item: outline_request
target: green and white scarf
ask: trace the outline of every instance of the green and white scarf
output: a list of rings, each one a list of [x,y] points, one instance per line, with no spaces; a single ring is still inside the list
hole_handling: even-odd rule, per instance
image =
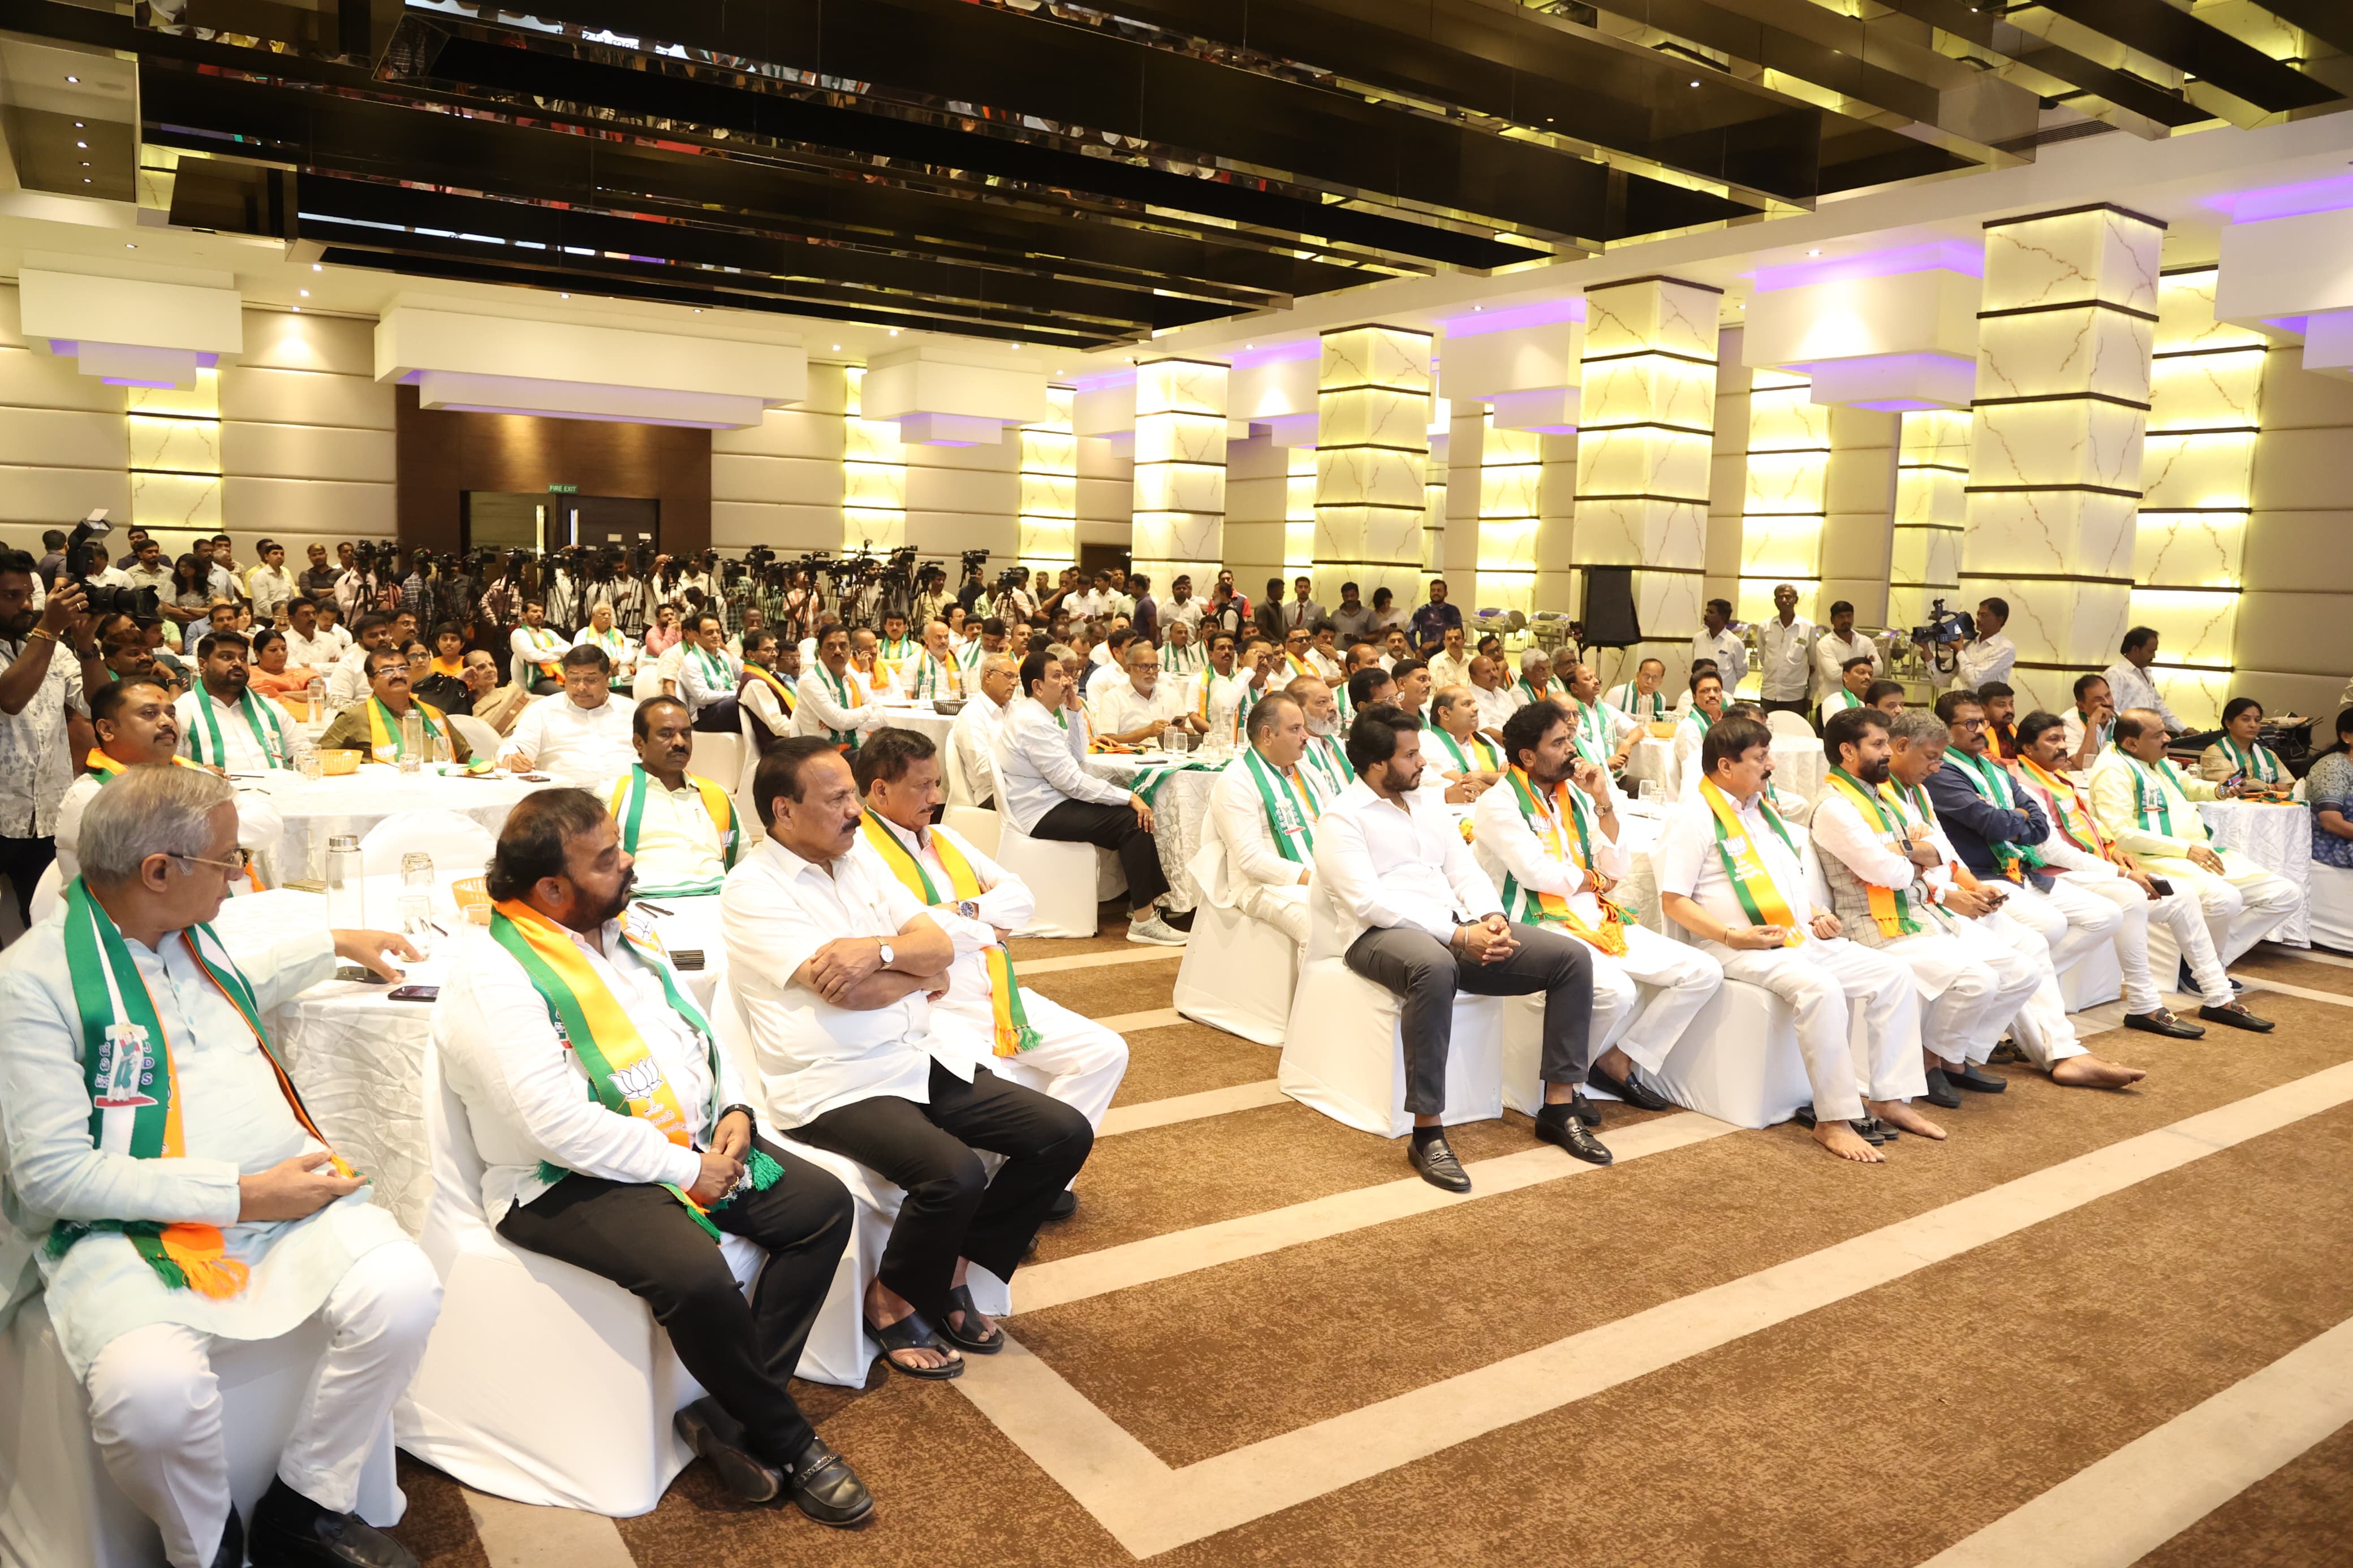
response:
[[[2263,783],[2276,783],[2282,777],[2276,757],[2258,742],[2243,749],[2227,733],[2218,738],[2218,744],[2232,760],[2239,773]]]
[[[267,769],[283,768],[289,749],[283,728],[273,710],[276,705],[260,699],[249,688],[241,693],[237,706],[264,757]],[[197,763],[227,768],[229,757],[211,692],[200,685],[195,690],[197,722],[189,726],[188,742],[191,754]]]
[[[2013,812],[2019,809],[2009,773],[1989,757],[1974,756],[1956,746],[1947,750],[1947,763],[1957,764],[1972,787],[1988,803],[2003,811]],[[2023,883],[2029,871],[2044,868],[2046,861],[2037,849],[2021,841],[1985,838],[2001,873],[2009,880]]]
[[[1295,767],[1288,778],[1263,760],[1255,745],[1246,749],[1241,758],[1259,795],[1275,846],[1285,859],[1298,865],[1308,865],[1314,851],[1313,822],[1323,807],[1306,767]]]

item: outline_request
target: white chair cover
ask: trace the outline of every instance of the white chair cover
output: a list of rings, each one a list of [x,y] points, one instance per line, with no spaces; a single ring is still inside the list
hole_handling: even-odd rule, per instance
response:
[[[360,840],[364,876],[398,873],[403,855],[416,850],[432,856],[437,879],[479,875],[495,849],[495,838],[484,826],[459,813],[440,807],[397,812],[378,821]]]
[[[47,918],[61,903],[64,889],[62,874],[58,864],[53,860],[43,871],[36,885],[29,900],[30,917],[32,922],[37,924]]]
[[[505,749],[505,742],[490,723],[472,715],[450,713],[445,716],[448,721],[467,744],[471,757],[495,762]]]
[[[2309,932],[2314,944],[2353,953],[2353,871],[2315,861],[2309,868]]]
[[[1232,907],[1207,898],[1198,905],[1174,988],[1174,1006],[1184,1016],[1262,1045],[1280,1047],[1286,1037],[1290,1010],[1299,976],[1299,949],[1279,930]],[[1228,853],[1213,812],[1202,830],[1204,842],[1193,863],[1197,866],[1213,857],[1222,863]]]
[[[146,1568],[164,1560],[157,1529],[115,1485],[90,1436],[87,1393],[69,1370],[41,1297],[19,1309],[0,1345],[0,1563],[14,1568]],[[325,1331],[314,1317],[275,1341],[216,1342],[210,1360],[221,1391],[233,1500],[246,1516],[270,1483],[302,1398],[328,1343]],[[390,1528],[404,1515],[406,1500],[396,1483],[393,1423],[387,1420],[362,1470],[357,1512],[371,1524]]]
[[[1092,938],[1098,933],[1098,851],[1091,845],[1034,838],[1019,830],[1009,818],[997,813],[1000,824],[994,857],[1008,872],[1022,879],[1032,890],[1036,904],[1030,924],[1014,934],[1028,937]],[[1000,780],[997,786],[996,798],[1006,797]]]
[[[1815,734],[1812,725],[1802,715],[1780,710],[1767,713],[1767,728],[1773,735],[1802,738],[1813,738]]]
[[[696,731],[692,732],[689,768],[691,773],[712,781],[732,794],[742,780],[744,766],[745,742],[741,733],[723,733]]]

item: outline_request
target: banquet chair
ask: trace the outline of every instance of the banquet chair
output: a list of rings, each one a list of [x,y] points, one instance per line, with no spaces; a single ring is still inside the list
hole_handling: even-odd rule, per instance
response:
[[[58,908],[63,898],[63,879],[59,867],[54,860],[44,869],[29,899],[30,921],[37,925]]]
[[[490,829],[458,812],[439,807],[397,812],[378,821],[363,837],[359,845],[364,876],[399,873],[404,854],[419,851],[432,856],[437,879],[454,874],[462,877],[477,875],[489,861],[496,846]]]
[[[722,788],[733,791],[741,781],[744,773],[745,742],[742,734],[696,731],[691,732],[691,747],[687,771],[720,784]]]
[[[868,1284],[874,1277],[904,1195],[902,1188],[849,1157],[797,1142],[790,1134],[773,1131],[763,1110],[758,1117],[762,1134],[842,1181],[855,1205],[855,1231],[804,1350],[796,1375],[805,1379],[854,1388],[863,1387],[878,1351],[864,1331],[863,1300]],[[765,1100],[764,1081],[737,993],[732,983],[723,982],[709,1016],[720,1042],[754,1100]],[[992,1318],[1010,1315],[1009,1286],[976,1265],[968,1273],[976,1307]],[[980,1151],[983,1166],[993,1176],[1003,1157]]]
[[[976,805],[977,795],[965,768],[960,752],[952,741],[940,748],[945,802],[942,823],[968,840],[983,853],[996,858],[1001,843],[1002,825],[997,811]]]
[[[751,823],[757,823],[757,813],[754,806],[754,785],[758,764],[762,756],[758,736],[761,721],[748,706],[739,708],[739,731],[742,743],[742,763],[734,780],[722,778],[714,781],[728,788],[734,798],[739,815]]]
[[[1013,934],[1025,937],[1091,938],[1096,935],[1099,922],[1097,856],[1105,853],[1088,844],[1039,839],[1024,833],[1004,814],[998,816],[998,837],[991,858],[1027,883],[1036,899],[1030,923]],[[1001,779],[996,784],[996,798],[1005,798]]]
[[[1291,1001],[1299,983],[1299,952],[1282,931],[1231,905],[1206,896],[1198,906],[1175,984],[1173,1005],[1183,1016],[1262,1045],[1280,1047],[1285,1041]],[[1231,873],[1225,842],[1214,812],[1204,825],[1204,843],[1192,863],[1196,879],[1205,889],[1225,886]]]
[[[0,1493],[9,1503],[0,1513],[0,1563],[11,1568],[142,1568],[164,1560],[158,1529],[118,1489],[90,1436],[87,1391],[69,1371],[42,1297],[19,1308],[0,1344]],[[246,1517],[269,1485],[329,1337],[315,1315],[279,1339],[257,1341],[214,1340],[209,1359],[219,1385],[232,1498]],[[356,1512],[372,1525],[388,1528],[400,1521],[406,1501],[396,1482],[393,1421],[387,1419],[362,1468]]]
[[[1281,1092],[1342,1123],[1388,1138],[1403,1137],[1412,1125],[1405,1108],[1406,1068],[1400,1027],[1402,998],[1345,968],[1336,910],[1320,884],[1310,884],[1310,940],[1289,1014],[1276,1081]],[[1457,993],[1445,1079],[1445,1125],[1502,1117],[1501,1054],[1504,998]]]
[[[1768,730],[1773,735],[1810,740],[1816,738],[1814,728],[1802,715],[1779,710],[1767,712],[1767,719]]]
[[[422,1099],[435,1184],[419,1242],[444,1283],[443,1307],[410,1388],[394,1413],[400,1447],[479,1490],[522,1502],[626,1517],[649,1512],[693,1454],[673,1431],[672,1415],[705,1392],[684,1369],[645,1303],[616,1283],[568,1263],[511,1245],[492,1228],[480,1202],[484,1170],[464,1105],[442,1074],[438,1039],[427,1052]],[[754,1243],[728,1236],[720,1249],[737,1282],[748,1289],[765,1256]]]
[[[505,741],[490,723],[472,715],[450,713],[445,716],[457,733],[464,739],[471,757],[494,762],[506,748]]]

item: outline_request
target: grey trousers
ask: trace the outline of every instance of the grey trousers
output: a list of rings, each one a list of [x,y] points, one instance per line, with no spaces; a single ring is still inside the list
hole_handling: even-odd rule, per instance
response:
[[[1509,929],[1519,948],[1506,962],[1482,965],[1417,927],[1369,928],[1348,947],[1343,961],[1351,971],[1386,987],[1404,1000],[1400,1024],[1408,1076],[1405,1109],[1411,1115],[1442,1114],[1453,1005],[1457,992],[1505,996],[1546,994],[1539,1069],[1545,1083],[1583,1084],[1588,1075],[1593,1000],[1592,963],[1586,944],[1561,933],[1514,922]]]

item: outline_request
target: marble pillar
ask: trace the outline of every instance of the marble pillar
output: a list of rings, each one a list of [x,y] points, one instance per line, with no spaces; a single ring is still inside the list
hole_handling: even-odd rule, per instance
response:
[[[1736,610],[1738,619],[1755,624],[1775,614],[1773,590],[1784,581],[1798,588],[1798,615],[1820,622],[1818,600],[1832,409],[1811,401],[1811,378],[1773,369],[1751,371],[1747,453],[1742,515],[1741,561]]]
[[[1928,410],[1904,413],[1898,455],[1886,625],[1906,630],[1925,624],[1933,604],[1941,599],[1948,609],[1960,608],[1959,574],[1968,504],[1967,489],[1974,416],[1968,411]]]
[[[1717,371],[1719,289],[1671,279],[1651,278],[1588,289],[1573,544],[1575,566],[1630,566],[1642,642],[1633,648],[1601,653],[1599,674],[1606,684],[1621,679],[1640,658],[1656,654],[1674,670],[1687,667],[1689,638],[1700,629]]]
[[[882,552],[905,543],[907,488],[906,469],[899,426],[895,422],[863,418],[861,414],[862,366],[847,370],[843,487],[843,552],[853,554],[864,548]]]
[[[1336,605],[1343,582],[1356,581],[1366,603],[1384,585],[1408,606],[1422,599],[1431,380],[1431,336],[1415,330],[1365,324],[1321,334],[1314,515],[1314,590],[1320,603]]]
[[[1018,563],[1035,572],[1056,570],[1077,560],[1075,538],[1078,455],[1072,423],[1075,387],[1049,385],[1049,418],[1019,428],[1018,483],[1019,487],[1017,547]]]
[[[1196,585],[1213,582],[1224,553],[1228,369],[1222,363],[1172,358],[1140,362],[1136,372],[1132,564],[1161,590],[1179,573],[1190,573]]]
[[[1465,603],[1475,607],[1533,611],[1542,513],[1545,434],[1497,426],[1492,412],[1481,421],[1473,579]]]
[[[2260,392],[2269,342],[2259,331],[2218,322],[2213,312],[2218,268],[2209,266],[2168,271],[2160,279],[2148,427],[2141,478],[2145,493],[2137,521],[2129,620],[2159,631],[2159,656],[2150,672],[2168,704],[2185,722],[2200,728],[2219,725],[2221,707],[2230,699],[2260,416]]]
[[[132,386],[124,389],[131,515],[125,525],[154,529],[221,531],[224,526],[218,370],[201,366],[195,371],[192,388]]]
[[[2066,706],[2073,677],[2112,662],[2129,620],[2158,295],[2161,222],[2116,206],[2103,205],[1989,223],[1960,593],[1968,606],[1993,595],[2009,603],[2021,705],[2057,710]]]

